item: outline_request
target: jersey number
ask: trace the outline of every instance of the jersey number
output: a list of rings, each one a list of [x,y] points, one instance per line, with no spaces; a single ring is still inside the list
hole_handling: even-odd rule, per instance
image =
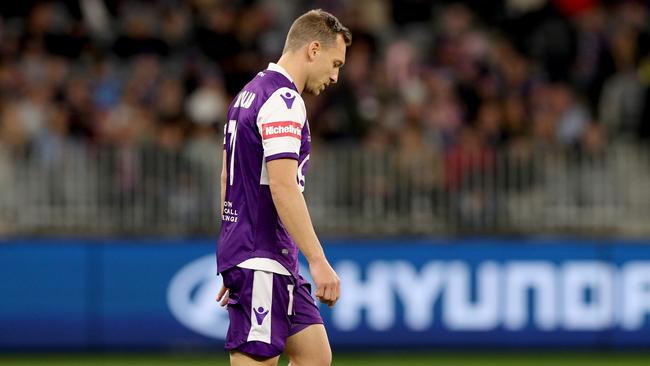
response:
[[[237,133],[237,120],[229,120],[228,125],[227,131],[230,135],[230,162],[229,183],[232,187],[233,184],[234,172],[234,164],[235,152]]]

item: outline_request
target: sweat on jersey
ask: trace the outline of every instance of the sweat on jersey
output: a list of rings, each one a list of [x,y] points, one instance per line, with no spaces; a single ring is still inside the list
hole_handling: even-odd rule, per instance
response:
[[[298,168],[296,174],[297,183],[303,192],[311,145],[311,141],[304,103],[289,75],[277,64],[271,63],[266,70],[260,72],[240,92],[229,107],[228,120],[224,128],[224,142],[227,174],[225,200],[222,210],[222,224],[217,250],[217,265],[219,273],[235,266],[272,271],[278,273],[298,275],[298,248],[281,222],[272,199],[266,165],[268,161],[283,158],[298,159]]]

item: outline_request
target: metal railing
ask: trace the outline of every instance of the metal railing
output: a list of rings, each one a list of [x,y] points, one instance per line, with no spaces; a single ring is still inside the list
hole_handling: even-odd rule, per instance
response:
[[[428,152],[401,153],[397,151],[370,152],[353,149],[323,151],[314,163],[310,183],[310,207],[314,220],[322,231],[370,235],[395,234],[538,234],[571,233],[593,236],[599,234],[636,236],[650,234],[650,151],[641,147],[621,144],[612,146],[606,151],[594,154],[575,151],[564,152],[531,148],[523,151],[511,150],[493,153],[443,154]]]
[[[622,235],[629,236],[650,235],[650,149],[632,144],[613,144],[605,151],[595,152],[550,150],[532,147],[514,148],[503,151],[452,151],[444,154],[430,149],[363,149],[359,147],[318,146],[312,154],[306,194],[314,224],[321,234],[359,235],[551,234],[558,233]],[[160,235],[217,234],[219,225],[218,200],[220,164],[220,146],[209,144],[177,151],[151,146],[123,148],[109,148],[66,142],[56,146],[17,152],[0,149],[0,230],[3,234],[121,235]]]
[[[154,235],[214,234],[218,228],[217,212],[220,165],[220,148],[215,145],[207,150],[212,153],[194,154],[190,151],[170,151],[154,146],[122,148],[101,148],[84,144],[66,143],[51,151],[24,151],[6,155],[1,159],[0,188],[3,193],[0,202],[0,230],[8,234]]]

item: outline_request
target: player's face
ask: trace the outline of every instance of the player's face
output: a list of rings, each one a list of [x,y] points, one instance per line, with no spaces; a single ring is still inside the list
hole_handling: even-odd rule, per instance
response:
[[[342,35],[338,35],[334,46],[320,48],[313,59],[311,76],[307,80],[306,91],[317,96],[330,84],[338,82],[339,71],[345,62],[346,46]]]

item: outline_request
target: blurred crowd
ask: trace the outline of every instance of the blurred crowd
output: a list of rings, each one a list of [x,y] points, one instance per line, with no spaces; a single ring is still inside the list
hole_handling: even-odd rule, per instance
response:
[[[494,163],[495,155],[505,151],[514,156],[529,156],[535,151],[577,151],[583,156],[599,156],[612,140],[641,140],[650,138],[650,2],[643,0],[534,0],[464,1],[405,0],[239,1],[205,0],[179,1],[139,1],[69,0],[61,1],[10,1],[0,3],[0,151],[26,152],[48,163],[69,146],[110,147],[124,154],[136,149],[210,165],[220,160],[221,130],[230,100],[254,74],[279,58],[287,30],[294,18],[310,8],[322,8],[335,14],[352,30],[353,40],[338,84],[317,98],[305,96],[315,148],[360,146],[368,152],[395,152],[398,167],[433,172],[421,180],[435,181],[452,191],[461,185],[466,172],[484,169]]]
[[[609,134],[648,137],[646,92],[650,79],[650,55],[648,1],[544,0],[462,1],[393,0],[333,1],[128,1],[70,0],[5,2],[0,7],[0,75],[2,143],[7,145],[48,144],[57,139],[80,139],[96,144],[121,145],[157,140],[163,145],[191,145],[198,140],[215,138],[232,96],[258,71],[279,57],[286,32],[293,18],[309,8],[322,7],[338,15],[352,30],[355,37],[338,87],[319,98],[308,98],[309,115],[315,136],[327,142],[345,142],[413,147],[414,139],[436,148],[450,149],[470,144],[487,148],[519,145],[522,141],[563,146],[590,143],[592,135]]]

